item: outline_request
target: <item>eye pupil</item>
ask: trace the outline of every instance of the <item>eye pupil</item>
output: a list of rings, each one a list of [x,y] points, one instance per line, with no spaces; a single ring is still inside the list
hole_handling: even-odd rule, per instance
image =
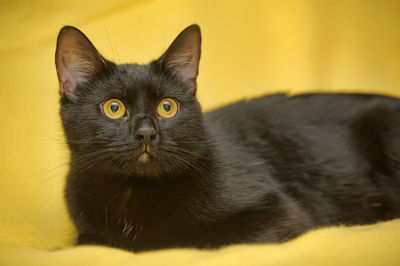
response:
[[[116,102],[114,102],[110,104],[110,110],[114,113],[116,113],[119,109],[119,104]]]
[[[163,109],[167,112],[169,112],[171,109],[171,103],[169,101],[165,101],[163,104]]]

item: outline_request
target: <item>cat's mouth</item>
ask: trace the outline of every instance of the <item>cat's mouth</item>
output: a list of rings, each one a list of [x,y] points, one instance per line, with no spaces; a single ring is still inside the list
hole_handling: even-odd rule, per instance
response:
[[[146,163],[152,159],[152,155],[150,151],[150,146],[145,144],[144,143],[143,148],[137,159],[137,161],[144,164],[145,163]]]

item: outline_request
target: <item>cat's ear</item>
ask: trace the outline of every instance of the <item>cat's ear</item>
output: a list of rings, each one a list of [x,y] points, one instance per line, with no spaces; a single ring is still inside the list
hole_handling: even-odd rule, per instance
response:
[[[163,70],[173,74],[187,84],[189,88],[189,93],[195,95],[197,87],[196,79],[198,74],[199,63],[201,51],[201,34],[199,26],[195,24],[193,24],[182,31],[176,38],[167,50],[158,61],[160,63]]]
[[[100,54],[86,36],[79,30],[71,26],[65,26],[60,31],[58,37],[55,58],[60,91],[61,96],[67,98],[72,101],[76,99],[76,95],[75,91],[77,86],[89,80],[98,73],[105,69],[107,62]]]

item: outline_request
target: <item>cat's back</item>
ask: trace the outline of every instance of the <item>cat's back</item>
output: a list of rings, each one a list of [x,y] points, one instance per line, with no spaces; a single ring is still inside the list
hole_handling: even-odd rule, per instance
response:
[[[400,212],[396,204],[400,203],[399,191],[400,187],[400,139],[400,100],[386,96],[353,94],[309,94],[290,97],[281,94],[238,102],[207,113],[205,117],[205,123],[223,161],[227,162],[239,172],[247,171],[244,176],[232,177],[236,179],[250,179],[253,173],[278,182],[287,195],[292,197],[311,213],[315,220],[322,224],[339,223],[355,223],[373,221],[379,217],[392,218]]]
[[[285,94],[275,94],[236,102],[206,113],[204,118],[212,131],[214,127],[223,130],[228,130],[232,133],[243,130],[254,128],[261,124],[272,126],[289,126],[306,125],[331,126],[337,123],[352,123],[352,119],[356,119],[369,112],[388,112],[400,114],[400,99],[381,95],[361,94],[305,94],[293,96],[289,96]]]
[[[400,124],[400,99],[380,95],[358,94],[305,94],[290,97],[284,94],[276,94],[237,102],[209,112],[205,114],[205,122],[212,137],[222,141],[226,140],[241,143],[256,143],[261,144],[262,140],[274,136],[295,140],[305,139],[312,141],[320,141],[324,142],[326,137],[336,138],[344,138],[362,124],[366,127],[384,127],[385,123],[395,126]]]
[[[358,94],[305,94],[290,97],[284,94],[277,94],[237,102],[209,112],[205,114],[205,123],[212,139],[218,144],[222,144],[229,150],[229,146],[243,146],[242,150],[250,153],[259,152],[266,154],[276,152],[308,153],[311,159],[343,161],[344,166],[347,158],[357,157],[355,153],[361,152],[360,147],[364,145],[375,145],[392,146],[400,154],[400,141],[396,139],[400,134],[400,99],[380,95]]]

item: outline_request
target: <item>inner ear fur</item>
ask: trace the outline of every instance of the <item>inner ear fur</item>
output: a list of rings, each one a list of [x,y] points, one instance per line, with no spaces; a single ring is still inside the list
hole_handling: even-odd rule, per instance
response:
[[[55,59],[56,66],[59,83],[59,87],[61,96],[72,100],[76,99],[76,87],[81,84],[88,81],[98,73],[102,71],[106,68],[107,62],[101,55],[87,37],[77,28],[70,26],[66,26],[61,29],[57,39],[57,43]]]

